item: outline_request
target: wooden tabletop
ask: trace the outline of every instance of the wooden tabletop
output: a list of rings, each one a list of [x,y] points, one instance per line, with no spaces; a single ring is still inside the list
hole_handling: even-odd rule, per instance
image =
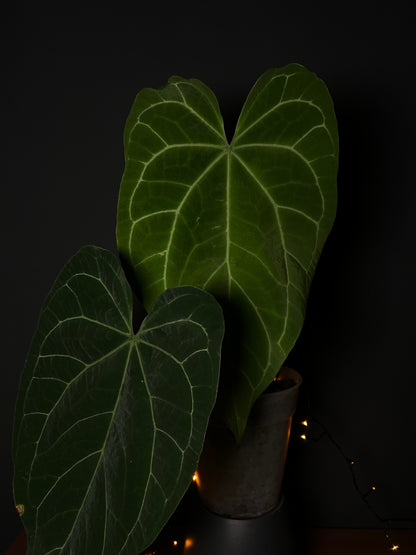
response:
[[[391,530],[389,533],[389,540],[386,539],[384,530],[342,529],[311,529],[307,535],[307,540],[306,555],[387,555],[391,552],[395,551],[400,555],[412,555],[416,554],[416,530],[410,529]],[[5,553],[5,555],[26,555],[26,538],[23,532],[16,539],[10,547]],[[397,550],[393,550],[394,545],[398,546]]]
[[[389,530],[389,538],[386,538],[384,530],[342,529],[314,529],[309,531],[308,538],[308,555],[387,555],[392,552],[396,552],[400,555],[416,555],[416,530],[407,529],[395,530]],[[392,548],[398,546],[396,550]]]

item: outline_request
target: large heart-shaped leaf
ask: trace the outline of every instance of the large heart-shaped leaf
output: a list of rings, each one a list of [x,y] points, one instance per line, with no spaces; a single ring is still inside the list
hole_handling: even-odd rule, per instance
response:
[[[16,409],[14,444],[14,493],[28,535],[30,555],[63,554],[136,555],[152,542],[177,505],[189,484],[203,444],[208,418],[215,401],[223,327],[221,308],[211,295],[193,287],[181,287],[164,292],[157,300],[136,335],[132,328],[132,295],[118,261],[110,252],[93,247],[85,247],[66,265],[53,287],[44,305],[22,378]]]
[[[174,77],[161,89],[144,89],[138,94],[126,124],[125,135],[126,165],[120,192],[117,233],[119,251],[134,272],[146,306],[150,306],[158,294],[167,287],[189,284],[211,291],[222,303],[226,319],[226,335],[220,389],[225,419],[237,437],[241,436],[251,406],[277,373],[296,340],[303,324],[307,294],[321,250],[332,225],[336,209],[336,181],[338,150],[337,127],[331,98],[323,82],[302,66],[292,64],[284,68],[269,70],[257,81],[244,106],[231,144],[227,142],[217,101],[213,93],[200,81]]]

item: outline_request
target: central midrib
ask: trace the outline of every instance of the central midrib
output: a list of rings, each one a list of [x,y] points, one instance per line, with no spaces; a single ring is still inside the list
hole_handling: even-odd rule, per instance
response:
[[[231,194],[230,196],[231,182],[231,146],[228,146],[227,157],[227,165],[226,188],[226,260],[228,275],[228,297],[231,298],[231,278],[230,255],[230,246],[231,242],[230,231],[230,202]]]

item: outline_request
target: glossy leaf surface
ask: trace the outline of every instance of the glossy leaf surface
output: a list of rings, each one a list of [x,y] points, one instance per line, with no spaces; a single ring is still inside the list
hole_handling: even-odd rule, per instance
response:
[[[137,96],[126,125],[125,134],[126,165],[120,192],[117,233],[119,251],[134,272],[146,306],[150,306],[161,291],[168,287],[186,284],[194,285],[212,292],[222,303],[226,319],[226,335],[221,378],[220,397],[224,418],[237,437],[241,436],[251,406],[277,373],[295,342],[303,325],[307,295],[320,253],[335,218],[338,148],[337,127],[331,98],[323,82],[302,66],[293,64],[286,67],[267,71],[253,87],[242,110],[231,145],[227,141],[217,100],[209,88],[198,80],[172,77],[162,89],[144,89]]]
[[[201,451],[209,415],[215,402],[223,327],[222,310],[212,296],[193,287],[181,287],[164,292],[157,300],[136,334],[132,328],[132,295],[118,260],[109,252],[93,247],[84,247],[72,258],[60,274],[45,302],[21,381],[15,419],[14,452],[15,473],[14,484],[15,501],[24,511],[22,518],[28,535],[30,555],[63,554],[137,555],[152,542],[181,499],[189,484]]]

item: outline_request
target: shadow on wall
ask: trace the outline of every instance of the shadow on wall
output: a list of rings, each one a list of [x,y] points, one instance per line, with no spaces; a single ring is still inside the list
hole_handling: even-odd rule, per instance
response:
[[[363,417],[371,422],[376,412],[386,420],[384,401],[386,384],[391,383],[391,367],[398,358],[404,362],[402,371],[412,380],[409,367],[411,342],[405,340],[414,326],[408,306],[414,296],[411,280],[414,263],[408,261],[410,235],[404,231],[411,221],[408,217],[411,195],[406,155],[400,143],[410,144],[406,136],[406,123],[396,112],[397,108],[387,104],[387,94],[376,96],[367,91],[361,91],[344,96],[332,91],[339,125],[340,151],[338,212],[334,228],[323,251],[312,285],[305,324],[301,335],[288,361],[288,365],[300,371],[304,380],[298,411],[302,416],[314,411],[323,417],[340,439],[354,448],[366,442],[390,451],[388,444],[390,434],[399,443],[398,430],[390,430],[392,423],[367,431],[362,421]],[[307,456],[304,447],[294,442],[289,457],[286,478],[296,520],[310,526],[383,527],[358,497],[345,463],[328,442],[312,445]],[[388,468],[389,461],[378,464],[377,472],[397,491],[408,491],[405,472],[401,472],[400,459],[396,456],[395,468]],[[407,404],[392,388],[389,400],[389,410],[398,415],[397,420],[403,422]],[[411,495],[407,493],[403,502],[404,517],[411,517],[414,512],[410,504]],[[367,448],[363,466],[370,472],[375,466]],[[387,516],[392,515],[397,508],[394,500],[385,508]],[[331,411],[338,402],[335,415]]]

